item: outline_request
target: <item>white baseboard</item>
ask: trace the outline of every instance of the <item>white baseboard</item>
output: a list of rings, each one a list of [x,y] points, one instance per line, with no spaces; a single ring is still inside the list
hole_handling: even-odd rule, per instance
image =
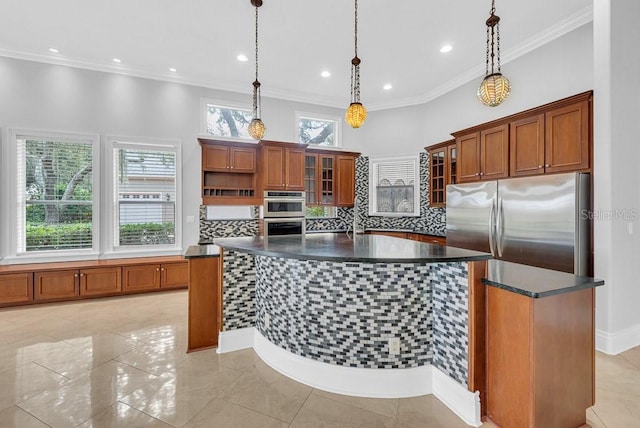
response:
[[[432,383],[433,394],[450,409],[460,417],[466,424],[476,427],[482,426],[481,415],[481,410],[479,392],[471,392],[445,374],[436,367],[432,367]]]
[[[431,365],[405,369],[374,369],[343,367],[311,360],[294,354],[271,343],[256,330],[254,336],[253,345],[256,352],[265,363],[286,376],[311,387],[334,393],[354,396],[378,398],[402,398],[433,394],[470,426],[481,427],[479,394],[470,392],[463,386],[453,380]]]
[[[596,350],[607,354],[614,355],[618,354],[635,347],[640,346],[640,324],[636,325],[614,333],[610,333],[603,330],[596,329]]]
[[[220,354],[254,347],[254,334],[255,328],[253,327],[239,329],[219,332],[217,353]]]

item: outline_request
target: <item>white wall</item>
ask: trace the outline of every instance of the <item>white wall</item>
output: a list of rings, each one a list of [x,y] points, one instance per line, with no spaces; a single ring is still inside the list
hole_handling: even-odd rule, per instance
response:
[[[197,142],[200,126],[200,98],[242,103],[251,108],[251,95],[235,93],[165,82],[0,57],[0,127],[35,129],[100,134],[103,139],[105,135],[169,139],[182,141],[183,177],[183,247],[194,244],[198,241],[198,216],[200,202],[200,148]],[[342,117],[344,110],[293,102],[263,98],[263,119],[267,127],[266,139],[289,141],[295,141],[295,111],[333,115]],[[343,147],[350,149],[349,139],[358,139],[357,134],[347,126],[343,126]],[[185,224],[186,216],[195,216],[195,223]],[[6,233],[12,233],[2,221]],[[12,184],[3,182],[3,187]]]
[[[640,286],[637,269],[640,246],[640,233],[637,215],[640,211],[640,200],[638,171],[640,123],[638,119],[638,101],[640,97],[640,54],[637,47],[640,42],[640,30],[636,22],[640,14],[640,3],[636,0],[594,0],[594,60],[595,120],[594,135],[595,157],[595,213],[603,215],[594,223],[595,241],[595,276],[605,279],[606,283],[597,293],[597,338],[598,348],[610,353],[617,353],[640,344]]]
[[[523,56],[503,65],[502,70],[512,83],[512,93],[502,105],[492,108],[482,105],[476,98],[477,88],[483,76],[423,105],[370,112],[365,125],[360,129],[364,132],[360,141],[353,141],[355,149],[369,155],[407,154],[420,152],[424,147],[451,139],[450,133],[528,109],[588,90],[593,89],[593,53],[592,24],[587,24]]]

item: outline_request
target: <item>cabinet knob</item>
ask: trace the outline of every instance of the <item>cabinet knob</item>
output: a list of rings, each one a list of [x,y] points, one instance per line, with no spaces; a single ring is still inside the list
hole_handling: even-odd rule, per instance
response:
[[[232,166],[229,168],[233,169],[235,167]]]
[[[479,176],[481,174],[479,173],[475,173],[475,176]]]
[[[538,169],[542,169],[543,167],[543,165],[539,165],[538,168]]]
[[[158,271],[160,271],[160,268],[155,269]]]
[[[81,272],[80,277],[83,277],[85,275],[82,273]]]
[[[550,164],[545,164],[545,168],[549,168],[550,166]]]
[[[78,274],[74,274],[74,277],[77,278],[78,276]]]
[[[483,173],[479,173],[480,176],[483,176],[485,174]]]
[[[226,168],[229,169],[230,167],[228,164]]]

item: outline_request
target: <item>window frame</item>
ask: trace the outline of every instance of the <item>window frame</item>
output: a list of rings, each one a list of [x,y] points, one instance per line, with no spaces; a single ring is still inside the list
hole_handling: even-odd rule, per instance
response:
[[[106,136],[105,177],[105,207],[109,207],[105,214],[105,220],[103,227],[105,250],[103,254],[104,258],[117,258],[143,252],[145,256],[171,255],[181,254],[182,250],[182,162],[181,155],[182,143],[177,140],[119,136]],[[175,184],[176,188],[174,225],[175,237],[174,244],[145,245],[133,246],[117,246],[115,240],[117,236],[116,223],[118,219],[118,198],[116,194],[114,157],[115,149],[125,148],[142,150],[171,151],[175,153],[176,159]]]
[[[299,141],[300,119],[306,119],[324,121],[330,121],[335,123],[334,130],[334,145],[328,146],[310,144],[309,147],[316,147],[324,149],[342,149],[342,119],[338,116],[328,114],[316,113],[312,113],[300,111],[295,111],[294,134],[294,140],[297,142],[303,144]]]
[[[101,197],[100,193],[101,175],[100,138],[98,134],[66,132],[43,130],[16,128],[9,128],[4,133],[5,141],[9,144],[3,144],[4,174],[4,180],[7,185],[4,190],[5,208],[1,213],[6,218],[3,229],[6,235],[3,251],[5,262],[14,263],[28,263],[85,260],[95,259],[100,254],[101,238],[100,232],[101,218]],[[51,140],[56,140],[67,143],[84,144],[91,144],[92,154],[92,248],[66,250],[18,251],[18,241],[24,237],[25,232],[24,228],[18,231],[18,210],[26,207],[23,191],[17,188],[23,181],[17,175],[24,168],[18,166],[18,139]]]
[[[420,201],[421,197],[420,190],[420,154],[415,155],[408,155],[388,157],[369,158],[369,216],[384,217],[420,217]],[[377,212],[377,183],[375,175],[375,164],[403,161],[414,161],[414,172],[415,176],[413,185],[414,189],[413,194],[413,212]]]
[[[204,98],[200,98],[200,133],[199,137],[203,138],[221,140],[245,142],[250,142],[255,143],[254,139],[250,138],[226,136],[218,136],[207,133],[207,106],[210,105],[217,107],[227,108],[237,110],[246,110],[252,112],[252,106],[243,103],[226,100]]]

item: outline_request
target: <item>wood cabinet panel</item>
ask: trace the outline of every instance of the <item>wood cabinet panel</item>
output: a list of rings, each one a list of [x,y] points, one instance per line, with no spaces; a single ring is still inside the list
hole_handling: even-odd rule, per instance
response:
[[[305,190],[305,149],[306,145],[273,141],[262,140],[259,144],[261,152],[260,159],[260,165],[262,180],[262,186],[264,190]]]
[[[533,116],[518,120],[510,123],[509,150],[510,148],[510,176],[516,176],[535,175],[544,173],[545,153],[545,120],[543,114]]]
[[[211,145],[203,146],[202,153],[203,169],[214,171],[222,171],[226,172],[230,167],[228,158],[229,158],[229,146]]]
[[[33,300],[33,273],[17,273],[15,274],[0,274],[0,305],[22,302],[28,302]]]
[[[274,190],[279,189],[283,189],[285,186],[285,171],[284,173],[285,155],[283,147],[273,146],[264,146],[263,152],[261,168],[263,168],[263,187],[265,190],[270,189]]]
[[[189,304],[188,333],[188,352],[218,346],[218,335],[222,327],[221,319],[222,273],[222,257],[215,257],[193,258],[189,260],[189,293],[188,300]]]
[[[590,167],[589,156],[590,128],[589,123],[589,101],[584,101],[571,105],[555,109],[546,113],[545,118],[546,137],[545,146],[545,166],[546,172],[561,172],[585,169]]]
[[[122,278],[123,290],[124,292],[145,290],[151,290],[160,288],[160,277],[161,273],[159,264],[146,264],[142,265],[126,266],[122,268]]]
[[[230,168],[232,172],[239,173],[251,173],[255,172],[256,168],[256,151],[254,148],[250,148],[230,147],[229,159]]]
[[[480,180],[493,180],[508,177],[509,171],[509,142],[508,125],[506,124],[481,131],[480,136]]]
[[[121,273],[122,271],[120,267],[111,267],[109,268],[101,268],[83,269],[79,271],[79,294],[82,296],[88,296],[106,294],[114,294],[122,291]]]
[[[79,288],[78,286],[79,270],[63,270],[59,271],[39,272],[34,273],[34,300],[62,299],[73,298],[79,296]]]
[[[336,199],[336,205],[340,207],[353,207],[355,197],[356,175],[356,160],[357,156],[351,155],[336,155],[336,186],[337,190]]]
[[[189,283],[189,266],[187,261],[183,262],[166,264],[161,264],[161,279],[160,288],[165,288],[186,287]]]
[[[429,154],[430,158],[429,171],[429,205],[433,207],[446,207],[446,185],[457,183],[457,153],[456,140],[452,140],[424,148]]]
[[[457,167],[458,171],[458,182],[460,183],[477,181],[479,179],[480,167],[480,152],[479,148],[480,144],[480,132],[475,132],[473,133],[456,138],[456,141],[458,157]]]
[[[287,148],[285,150],[285,156],[284,173],[286,178],[285,183],[285,188],[289,190],[304,190],[305,185],[304,181],[305,163],[305,149]]]
[[[446,245],[446,238],[432,235],[427,235],[415,233],[408,233],[407,236],[408,239],[432,244],[441,245]]]

